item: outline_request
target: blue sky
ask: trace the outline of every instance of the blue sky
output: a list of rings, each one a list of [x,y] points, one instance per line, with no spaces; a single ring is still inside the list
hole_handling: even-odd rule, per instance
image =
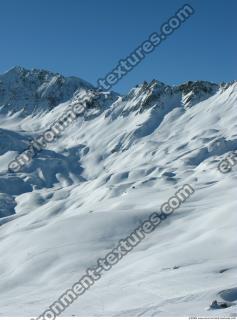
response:
[[[96,85],[97,78],[102,78],[115,67],[120,59],[126,57],[132,51],[154,31],[159,31],[161,25],[187,2],[178,0],[50,0],[0,0],[0,29],[1,49],[0,74],[17,64],[27,68],[42,68],[68,75],[76,75]],[[117,91],[125,92],[138,83],[155,79],[171,84],[175,84],[190,80],[229,81],[237,78],[236,71],[237,44],[236,40],[237,22],[236,16],[237,8],[237,0],[193,0],[189,2],[195,10],[195,14],[176,31],[140,64],[125,77],[113,89]]]

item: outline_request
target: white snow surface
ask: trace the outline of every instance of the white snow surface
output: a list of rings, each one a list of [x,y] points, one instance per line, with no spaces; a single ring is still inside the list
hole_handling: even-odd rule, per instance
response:
[[[157,81],[139,85],[124,96],[109,92],[101,92],[101,109],[92,116],[79,118],[65,130],[60,139],[56,140],[34,158],[31,164],[25,167],[18,173],[7,172],[8,164],[14,157],[27,148],[28,141],[46,130],[69,106],[77,101],[82,93],[95,88],[80,79],[73,78],[73,92],[72,82],[59,75],[55,76],[46,71],[35,70],[31,71],[17,67],[0,77],[1,104],[0,125],[0,316],[38,316],[91,267],[116,246],[119,240],[125,238],[154,211],[159,212],[160,206],[184,184],[189,183],[196,192],[151,234],[109,271],[104,273],[101,279],[65,311],[64,316],[237,316],[237,254],[237,227],[237,165],[229,174],[222,174],[217,170],[218,162],[237,148],[237,82],[219,85],[203,81],[189,82],[179,86],[169,86]],[[208,308],[213,300],[230,301],[233,305],[228,308],[213,310]],[[54,84],[57,79],[64,79],[63,96],[59,94]],[[51,100],[58,103],[50,108],[45,99],[50,89]],[[35,76],[40,77],[40,83],[29,85]],[[17,97],[12,98],[12,92],[20,93],[20,103]],[[37,109],[33,97],[37,93]],[[21,109],[26,100],[29,104]],[[19,73],[22,83],[18,82]]]

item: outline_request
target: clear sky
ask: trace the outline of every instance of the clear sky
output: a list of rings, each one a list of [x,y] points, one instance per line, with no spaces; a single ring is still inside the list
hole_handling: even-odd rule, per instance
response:
[[[153,32],[159,31],[161,24],[176,12],[186,2],[177,0],[15,0],[0,0],[0,35],[1,45],[0,74],[16,65],[28,68],[42,68],[68,75],[78,76],[96,85],[97,78],[102,78],[115,67],[120,59],[124,58]],[[236,72],[237,48],[236,36],[237,30],[237,0],[192,0],[188,2],[196,10],[195,14],[188,20],[140,64],[125,77],[113,89],[117,91],[125,92],[138,83],[155,78],[166,83],[175,84],[190,80],[207,80],[219,82],[237,79]]]

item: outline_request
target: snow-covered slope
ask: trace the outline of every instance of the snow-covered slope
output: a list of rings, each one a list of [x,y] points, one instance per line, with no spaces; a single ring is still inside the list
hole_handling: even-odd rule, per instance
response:
[[[0,277],[0,316],[38,316],[68,288],[84,274],[87,268],[93,266],[98,258],[102,258],[154,211],[159,211],[160,205],[168,200],[183,185],[189,183],[196,192],[189,199],[138,246],[109,271],[91,288],[65,311],[63,315],[90,316],[185,316],[197,315],[216,316],[237,314],[236,285],[237,268],[236,245],[237,174],[236,167],[226,175],[220,173],[217,168],[219,161],[237,148],[236,104],[237,100],[237,82],[220,85],[202,81],[190,82],[177,86],[169,86],[155,80],[139,85],[123,97],[109,92],[98,92],[100,109],[93,115],[79,118],[65,130],[60,139],[53,142],[18,173],[8,172],[8,164],[18,154],[27,148],[30,139],[43,132],[71,105],[77,103],[83,93],[96,90],[82,80],[66,80],[62,92],[55,83],[64,77],[44,71],[44,80],[33,81],[42,71],[25,71],[19,84],[17,68],[0,77],[1,82],[0,89],[9,92],[0,94],[2,109],[0,116]],[[225,309],[208,309],[213,300],[227,301],[231,295],[233,305]],[[33,109],[36,100],[31,97],[38,94],[38,109]],[[26,113],[18,112],[21,106],[25,107]],[[53,91],[54,103],[49,99]]]

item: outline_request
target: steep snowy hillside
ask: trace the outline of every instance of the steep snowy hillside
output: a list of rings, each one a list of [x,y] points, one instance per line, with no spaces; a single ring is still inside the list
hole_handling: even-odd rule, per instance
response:
[[[237,315],[237,294],[236,284],[237,268],[236,245],[237,174],[235,165],[229,173],[223,174],[218,169],[219,162],[236,150],[237,144],[237,82],[218,84],[203,81],[189,82],[174,87],[155,80],[138,85],[125,96],[119,96],[112,92],[97,92],[94,87],[79,79],[64,77],[45,71],[15,68],[0,77],[0,188],[0,288],[0,316],[38,316],[42,313],[94,265],[117,245],[120,239],[124,239],[153,212],[159,212],[161,205],[171,197],[185,184],[189,184],[195,191],[181,206],[110,270],[104,273],[100,279],[63,312],[65,316],[229,316]],[[49,129],[59,116],[78,103],[84,93],[97,95],[96,102],[85,115],[74,120],[62,134],[34,157],[30,163],[15,173],[8,170],[8,164],[27,148],[30,141]],[[214,300],[222,302],[222,306],[210,305]]]

